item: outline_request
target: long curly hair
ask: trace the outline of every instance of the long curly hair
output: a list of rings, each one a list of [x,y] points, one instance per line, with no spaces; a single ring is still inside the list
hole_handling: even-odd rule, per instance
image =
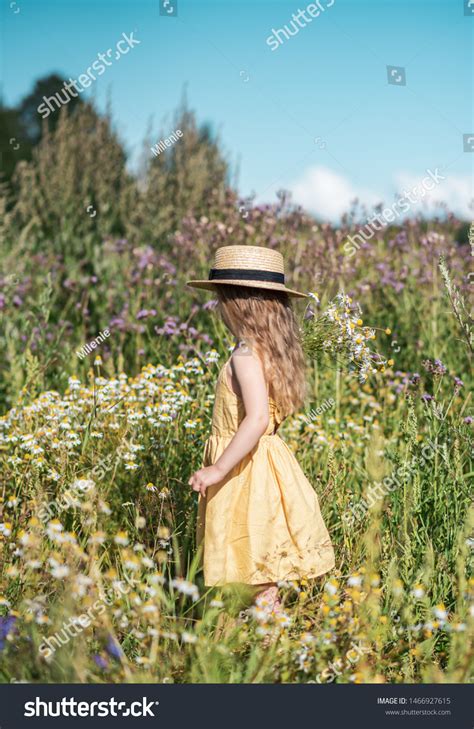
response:
[[[292,307],[290,297],[284,292],[253,287],[220,284],[216,287],[219,305],[218,309],[224,322],[236,339],[246,344],[259,358],[262,365],[270,396],[275,402],[283,418],[299,409],[303,403],[306,392],[305,361],[299,335],[299,329]]]

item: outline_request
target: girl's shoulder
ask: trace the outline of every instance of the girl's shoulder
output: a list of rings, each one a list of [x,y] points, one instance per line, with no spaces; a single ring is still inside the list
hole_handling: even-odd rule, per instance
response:
[[[240,393],[244,388],[249,392],[260,393],[259,397],[266,391],[268,395],[268,387],[266,381],[264,367],[259,357],[251,347],[243,346],[236,346],[227,363],[225,369],[229,374],[229,381],[232,383],[231,388],[234,392]]]
[[[232,373],[238,376],[239,372],[243,374],[247,372],[252,372],[263,376],[264,370],[261,360],[255,350],[247,342],[243,341],[237,343],[226,364],[229,364]]]

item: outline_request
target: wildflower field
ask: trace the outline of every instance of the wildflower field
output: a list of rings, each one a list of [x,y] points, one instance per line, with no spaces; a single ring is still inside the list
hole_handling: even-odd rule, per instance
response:
[[[84,104],[44,134],[29,160],[19,162],[12,180],[1,187],[0,368],[0,682],[393,683],[468,683],[473,675],[474,581],[471,574],[474,541],[472,497],[473,470],[472,335],[469,227],[444,210],[430,220],[419,216],[380,231],[351,257],[343,250],[348,235],[358,232],[356,207],[336,227],[315,220],[280,194],[276,204],[244,207],[230,184],[218,146],[184,109],[178,124],[184,138],[164,155],[149,159],[140,181],[127,172],[124,153],[109,121]],[[316,490],[336,551],[336,569],[320,581],[281,584],[285,611],[276,617],[260,605],[239,616],[251,598],[239,588],[205,590],[195,547],[196,496],[186,483],[199,464],[211,421],[214,382],[232,344],[213,310],[212,296],[186,289],[186,279],[205,276],[216,247],[232,243],[274,246],[284,254],[292,287],[317,294],[310,303],[315,317],[340,293],[337,318],[351,317],[351,300],[360,306],[362,321],[354,323],[354,338],[370,338],[386,364],[364,381],[334,363],[308,360],[309,397],[304,410],[284,422],[281,432]],[[86,356],[76,354],[106,329],[111,333]],[[295,307],[303,325],[304,303]],[[98,213],[92,218],[85,209],[91,203]]]

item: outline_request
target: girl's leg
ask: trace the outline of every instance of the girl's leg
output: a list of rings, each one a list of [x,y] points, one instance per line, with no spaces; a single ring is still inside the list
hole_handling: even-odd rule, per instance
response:
[[[279,598],[278,588],[275,583],[267,583],[263,584],[257,585],[257,591],[255,595],[255,602],[265,607],[268,606],[273,613],[281,610],[281,602]]]
[[[275,583],[266,583],[264,584],[254,585],[255,590],[254,597],[254,603],[258,606],[268,611],[269,612],[278,613],[282,610],[282,605],[279,597],[278,588]],[[249,609],[243,610],[239,613],[239,620],[243,622],[247,622],[251,613]]]

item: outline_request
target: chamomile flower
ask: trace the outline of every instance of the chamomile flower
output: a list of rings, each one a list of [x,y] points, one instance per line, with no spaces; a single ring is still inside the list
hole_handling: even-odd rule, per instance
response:
[[[129,539],[126,531],[120,531],[115,535],[114,540],[114,542],[119,545],[123,546],[127,546],[129,543]]]
[[[4,523],[0,523],[0,535],[2,535],[6,537],[10,536],[12,532],[12,524],[9,522],[2,522]]]
[[[197,636],[187,631],[183,631],[181,635],[181,638],[183,643],[194,644],[198,641]]]
[[[197,601],[199,598],[199,591],[197,586],[193,583],[181,578],[177,578],[170,581],[170,585],[179,592],[192,598],[193,602]]]
[[[418,583],[418,584],[415,585],[411,591],[411,594],[417,599],[422,599],[425,595],[425,591],[422,585]]]

